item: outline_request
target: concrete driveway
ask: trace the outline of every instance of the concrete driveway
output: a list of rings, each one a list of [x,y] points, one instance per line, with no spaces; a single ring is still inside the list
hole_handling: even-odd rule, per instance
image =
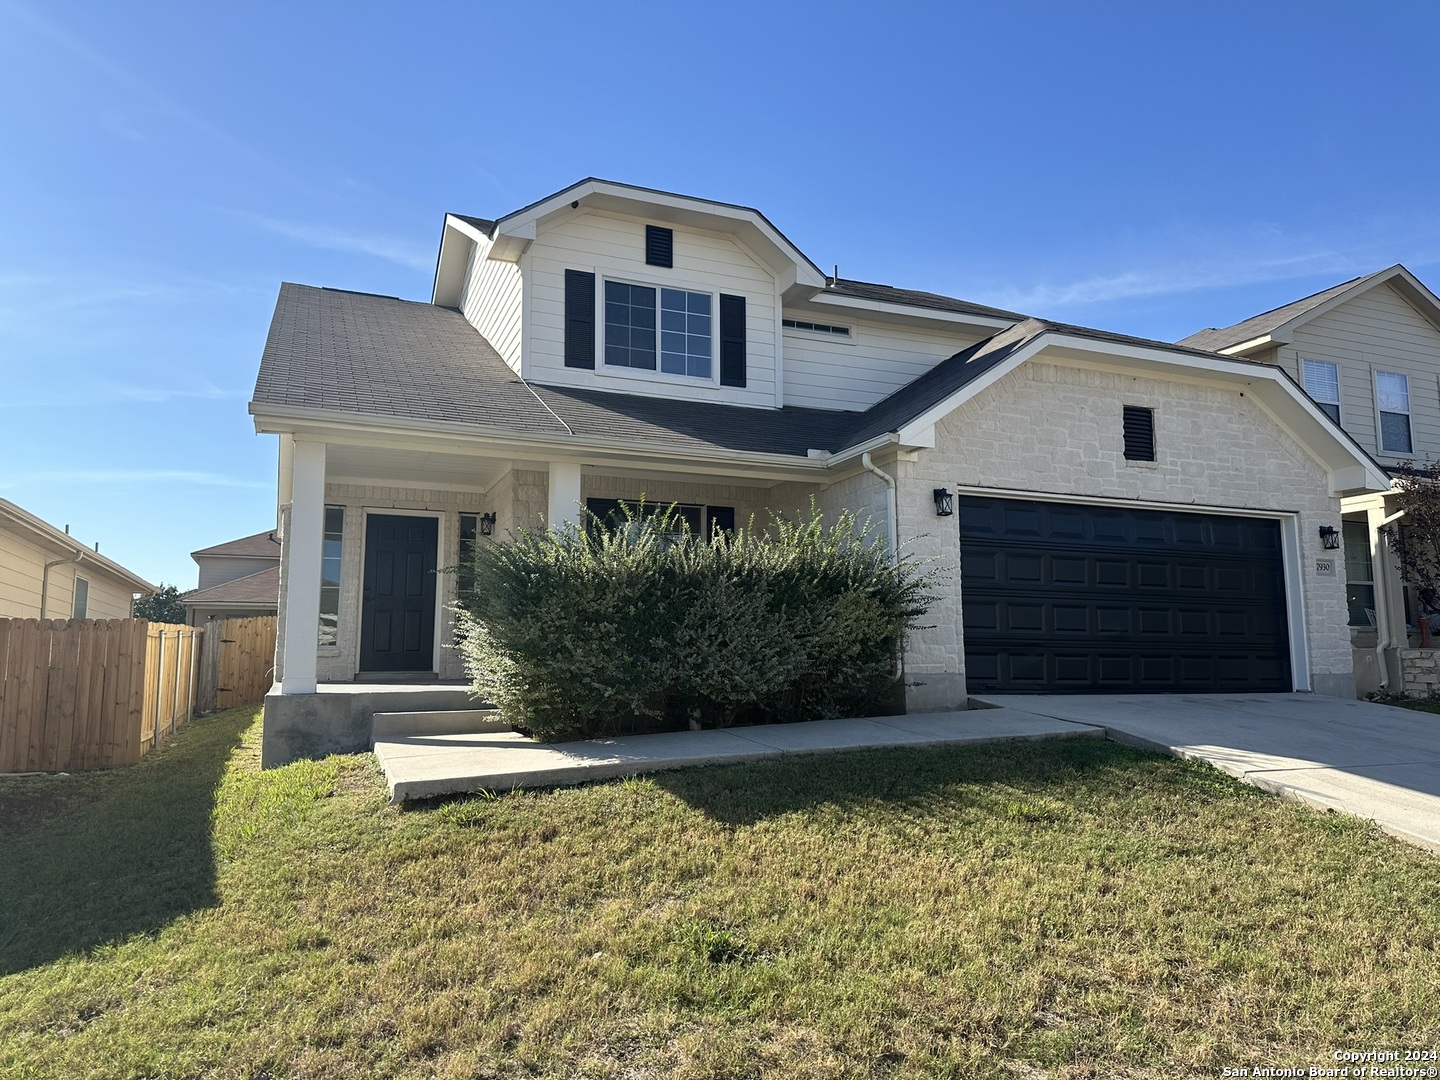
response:
[[[988,704],[1104,728],[1111,740],[1205,761],[1253,785],[1325,809],[1335,809],[1376,821],[1386,832],[1440,854],[1440,715],[1314,694],[1247,694],[1239,695],[1007,695],[982,698]]]

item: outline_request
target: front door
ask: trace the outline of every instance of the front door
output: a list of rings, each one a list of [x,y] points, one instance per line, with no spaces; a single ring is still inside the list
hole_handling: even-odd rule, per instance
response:
[[[363,586],[360,668],[362,672],[434,671],[434,637],[438,522],[436,518],[372,514],[367,518]]]

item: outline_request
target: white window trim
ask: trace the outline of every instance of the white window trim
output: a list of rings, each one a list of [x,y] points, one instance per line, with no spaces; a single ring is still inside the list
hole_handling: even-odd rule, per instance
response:
[[[692,284],[677,280],[663,282],[639,280],[624,276],[599,273],[598,308],[596,323],[596,374],[608,378],[627,379],[694,387],[720,387],[718,350],[719,326],[719,293],[712,285]],[[660,290],[666,288],[706,295],[711,297],[711,373],[709,378],[668,373],[660,370],[661,357],[660,340]],[[656,370],[607,364],[605,358],[605,307],[606,285],[612,282],[656,290]]]
[[[1415,436],[1413,421],[1413,408],[1409,407],[1411,394],[1408,374],[1375,368],[1372,372],[1372,391],[1375,410],[1376,436],[1376,446],[1381,454],[1404,458],[1414,456]],[[1394,376],[1405,380],[1407,407],[1404,413],[1381,409],[1378,385],[1380,375]],[[1382,411],[1405,416],[1410,439],[1410,450],[1392,450],[1385,447],[1382,415]]]
[[[72,586],[72,612],[71,617],[75,619],[89,619],[89,602],[90,580],[76,573]],[[85,598],[86,602],[85,611],[79,615],[75,614],[76,598],[79,591],[79,587],[82,581],[85,585]]]
[[[1339,366],[1336,362],[1301,357],[1301,382],[1303,391],[1318,404],[1333,405],[1336,409],[1338,416],[1342,419],[1344,414],[1341,399],[1341,391]],[[1305,372],[1307,364],[1324,365],[1335,371],[1336,398],[1332,401],[1324,401],[1310,392]],[[1336,423],[1341,423],[1341,419],[1337,419]]]

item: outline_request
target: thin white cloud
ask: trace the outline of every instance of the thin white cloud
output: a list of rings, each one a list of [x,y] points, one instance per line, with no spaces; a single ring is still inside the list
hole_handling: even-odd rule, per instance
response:
[[[338,229],[326,226],[291,222],[258,216],[251,219],[262,229],[311,247],[327,250],[361,253],[393,262],[411,269],[428,270],[432,268],[434,259],[433,253],[406,241],[377,234]]]
[[[217,473],[185,470],[141,469],[77,469],[73,470],[50,470],[13,474],[0,483],[0,488],[14,488],[37,484],[57,485],[80,484],[132,485],[156,484],[265,490],[273,487],[273,482],[249,480]]]

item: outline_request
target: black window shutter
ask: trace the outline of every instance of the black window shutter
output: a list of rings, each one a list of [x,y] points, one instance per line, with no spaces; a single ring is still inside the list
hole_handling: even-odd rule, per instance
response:
[[[673,230],[669,228],[646,225],[646,264],[669,268],[673,266]]]
[[[707,506],[708,530],[707,540],[712,539],[719,532],[730,534],[735,533],[735,511],[734,507],[714,506]]]
[[[720,333],[720,381],[723,386],[746,387],[746,302],[744,297],[721,294],[719,299]]]
[[[594,273],[566,269],[565,274],[565,314],[564,363],[566,367],[595,369],[595,299],[596,285]]]
[[[1123,406],[1124,457],[1128,460],[1143,461],[1156,461],[1154,435],[1154,414],[1152,409],[1132,406]]]

